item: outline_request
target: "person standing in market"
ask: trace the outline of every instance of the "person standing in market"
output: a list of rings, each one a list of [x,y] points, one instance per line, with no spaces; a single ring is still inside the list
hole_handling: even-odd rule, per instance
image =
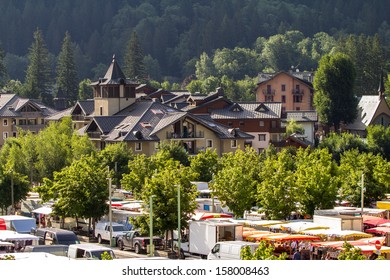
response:
[[[301,260],[301,256],[300,249],[297,249],[293,255],[293,260]]]

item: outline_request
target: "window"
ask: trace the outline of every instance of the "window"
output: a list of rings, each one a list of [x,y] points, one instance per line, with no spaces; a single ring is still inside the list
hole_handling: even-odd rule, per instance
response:
[[[100,106],[100,116],[104,115],[103,114],[103,108],[104,107]]]
[[[296,107],[296,111],[300,111],[300,107]]]
[[[277,128],[277,122],[276,121],[272,121],[271,124],[271,128]]]
[[[7,139],[8,137],[8,132],[3,132],[3,139]]]
[[[232,127],[233,126],[233,122],[229,121],[228,124],[229,127]]]
[[[284,84],[281,85],[281,90],[282,92],[286,91],[286,85]]]
[[[259,125],[260,127],[264,127],[265,123],[264,125],[264,121],[259,121]]]
[[[237,140],[231,140],[231,148],[237,148]]]
[[[3,121],[3,126],[8,126],[8,121],[9,120],[5,119]]]
[[[159,142],[155,142],[154,145],[154,149],[157,150],[159,149]]]
[[[284,95],[282,95],[282,103],[286,103],[286,96]]]
[[[13,132],[13,137],[17,137],[17,133],[15,132]]]
[[[140,142],[136,142],[135,145],[135,151],[142,151],[142,143]]]
[[[273,102],[273,96],[266,96],[265,101],[268,102]]]
[[[239,124],[240,126],[244,126],[244,121],[240,121]]]
[[[211,139],[207,139],[206,142],[206,148],[212,148],[213,146],[213,141]]]
[[[259,141],[266,141],[266,134],[258,134],[258,137]]]
[[[294,95],[294,102],[297,103],[301,103],[302,101],[302,95]]]

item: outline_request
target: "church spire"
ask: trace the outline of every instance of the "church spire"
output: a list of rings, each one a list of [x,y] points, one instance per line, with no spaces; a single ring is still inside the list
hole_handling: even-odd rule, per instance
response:
[[[381,72],[380,78],[380,82],[378,90],[380,99],[384,98],[384,94],[385,90],[384,84],[383,69]]]

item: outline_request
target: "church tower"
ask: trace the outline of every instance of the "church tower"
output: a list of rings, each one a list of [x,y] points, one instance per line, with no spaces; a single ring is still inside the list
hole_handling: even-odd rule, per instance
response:
[[[135,102],[136,98],[136,87],[140,85],[127,79],[119,66],[114,55],[111,63],[104,77],[95,82],[91,83],[93,89],[94,103],[94,116],[112,116]]]

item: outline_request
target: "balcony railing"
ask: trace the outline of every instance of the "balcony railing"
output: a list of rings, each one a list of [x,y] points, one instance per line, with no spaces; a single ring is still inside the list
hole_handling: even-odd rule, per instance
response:
[[[264,89],[263,92],[264,95],[275,95],[276,91],[275,93],[275,90],[271,89]]]
[[[101,137],[101,133],[99,132],[88,132],[87,134],[90,139],[100,139]]]
[[[293,95],[304,95],[304,90],[302,89],[293,89],[292,92]]]
[[[167,136],[167,139],[181,139],[198,138],[204,138],[204,131],[199,131],[195,132],[185,133],[167,132],[166,138]]]
[[[71,117],[73,121],[85,121],[85,116],[83,115],[72,115]]]

